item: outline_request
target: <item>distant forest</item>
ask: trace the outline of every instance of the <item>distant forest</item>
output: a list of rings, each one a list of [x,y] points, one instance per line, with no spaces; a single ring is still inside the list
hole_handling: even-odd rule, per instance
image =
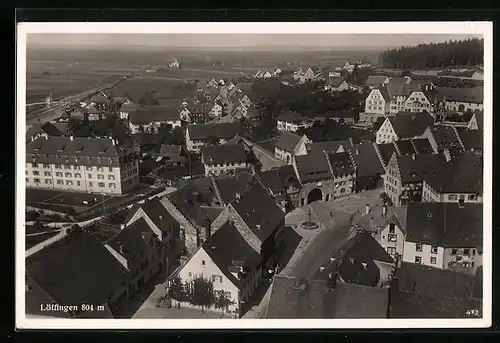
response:
[[[414,69],[437,68],[443,68],[451,66],[470,66],[483,64],[484,39],[473,38],[465,40],[455,41],[451,41],[441,43],[421,44],[417,46],[407,47],[402,47],[398,49],[391,49],[386,51],[381,54],[380,59],[381,64],[386,68],[397,69]]]

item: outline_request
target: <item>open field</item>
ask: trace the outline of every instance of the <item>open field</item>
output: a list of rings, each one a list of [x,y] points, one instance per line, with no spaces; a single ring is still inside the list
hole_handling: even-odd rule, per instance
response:
[[[269,68],[294,69],[298,66],[338,67],[351,59],[375,59],[378,53],[358,51],[216,51],[193,49],[131,49],[125,50],[91,49],[32,48],[27,49],[27,103],[43,101],[51,93],[54,100],[95,87],[114,75],[129,75],[139,73],[139,77],[128,85],[116,88],[116,92],[143,93],[149,89],[155,89],[165,98],[181,98],[174,83],[184,80],[239,77],[254,73],[260,68]],[[147,66],[153,69],[166,68],[169,61],[176,57],[183,68],[171,69],[150,73],[144,71]]]

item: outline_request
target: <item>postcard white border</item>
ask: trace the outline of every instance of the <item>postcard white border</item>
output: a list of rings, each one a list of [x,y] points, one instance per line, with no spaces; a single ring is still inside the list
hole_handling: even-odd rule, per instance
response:
[[[493,59],[492,22],[468,22],[397,22],[293,23],[121,23],[19,23],[17,29],[17,81],[16,153],[16,328],[21,329],[216,329],[271,329],[284,328],[288,329],[325,328],[345,329],[378,328],[481,328],[491,326],[492,306],[491,302],[492,290],[492,180],[493,74]],[[448,34],[452,35],[469,34],[483,35],[485,43],[484,60],[484,189],[483,199],[484,245],[483,265],[484,271],[483,294],[483,318],[479,319],[288,319],[284,320],[272,319],[129,319],[41,319],[27,318],[25,312],[25,291],[23,286],[25,281],[25,251],[24,247],[25,233],[25,180],[23,171],[25,166],[26,96],[25,82],[26,78],[26,37],[28,33],[148,33],[152,34],[183,33],[228,33],[226,32],[254,34],[395,34]]]

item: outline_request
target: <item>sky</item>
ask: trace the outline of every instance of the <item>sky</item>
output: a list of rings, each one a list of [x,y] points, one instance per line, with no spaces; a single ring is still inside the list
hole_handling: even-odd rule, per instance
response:
[[[297,48],[304,47],[365,47],[382,48],[397,47],[405,45],[417,45],[422,43],[439,42],[479,37],[479,35],[413,34],[309,34],[124,34],[116,33],[112,34],[104,33],[95,34],[83,33],[72,33],[68,34],[54,33],[28,33],[27,38],[27,44],[45,45],[96,46],[129,46],[211,48],[246,48],[255,46],[264,47],[281,47],[292,46]]]

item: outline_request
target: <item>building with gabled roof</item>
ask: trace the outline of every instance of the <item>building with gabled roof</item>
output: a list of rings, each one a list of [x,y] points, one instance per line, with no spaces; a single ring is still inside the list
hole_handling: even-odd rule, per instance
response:
[[[181,120],[177,106],[169,106],[160,105],[158,106],[150,106],[142,108],[134,112],[130,112],[128,116],[129,118],[129,125],[131,133],[146,132],[158,132],[160,125],[170,125],[174,128],[177,127],[181,127]]]
[[[355,191],[355,185],[357,170],[351,151],[343,152],[332,152],[316,150],[312,150],[305,155],[296,156],[293,162],[294,169],[302,185],[301,202],[301,206],[319,200],[324,201],[328,201],[350,195]]]
[[[201,152],[202,158],[202,162],[204,166],[206,176],[213,175],[217,176],[222,174],[225,175],[235,175],[237,171],[242,169],[247,170],[250,166],[244,145],[240,144],[223,144],[225,145],[213,146],[204,146]]]
[[[128,298],[128,271],[104,246],[99,239],[90,233],[80,229],[71,229],[67,236],[30,256],[26,260],[26,314],[45,315],[65,318],[86,317],[113,317],[114,310]],[[82,311],[82,304],[93,306],[94,311]],[[49,306],[55,307],[51,310],[46,308]]]
[[[417,138],[413,139],[396,140],[390,143],[373,144],[379,159],[385,169],[394,152],[397,156],[401,155],[424,154],[435,154],[439,152],[435,149],[428,138]]]
[[[33,141],[39,137],[42,136],[58,137],[63,136],[68,136],[70,132],[69,133],[69,128],[67,123],[60,123],[46,122],[42,124],[40,123],[36,123],[31,126],[26,132],[26,143]]]
[[[483,205],[475,203],[450,203],[423,202],[419,203],[409,203],[407,208],[405,244],[403,254],[403,262],[422,264],[442,269],[448,269],[466,273],[474,274],[478,267],[482,265],[483,255]]]
[[[385,84],[389,83],[390,80],[389,77],[382,75],[369,75],[366,81],[365,80],[365,85],[371,88],[372,89],[376,87],[381,86]]]
[[[484,110],[483,104],[484,100],[484,91],[483,87],[463,88],[439,87],[438,90],[440,103],[445,110],[452,111],[460,112],[473,111],[477,110],[482,111]]]
[[[403,206],[410,201],[421,201],[422,197],[422,189],[424,178],[431,175],[437,175],[446,162],[446,157],[442,154],[421,154],[401,155],[393,154],[386,167],[386,173],[384,179],[384,190],[391,200],[394,206]]]
[[[219,144],[223,144],[234,137],[238,134],[241,134],[241,128],[239,123],[218,123],[216,124],[210,123],[208,124],[188,125],[186,132],[186,147],[188,151],[200,153],[202,147],[208,143],[213,139],[215,141]]]
[[[397,140],[421,137],[427,128],[434,125],[434,117],[425,111],[420,113],[406,112],[399,112],[396,116],[388,116],[377,132],[376,137],[376,144],[386,143],[390,143],[393,141]]]
[[[290,111],[284,113],[277,117],[277,130],[281,132],[285,131],[292,132],[296,132],[302,129],[305,129],[312,126],[314,122],[311,118],[304,116],[299,113]]]
[[[460,137],[456,128],[452,126],[447,126],[435,125],[427,128],[422,135],[423,138],[427,138],[433,149],[439,153],[442,153],[446,150],[455,155],[464,151],[464,147]]]
[[[269,170],[260,172],[256,176],[262,184],[268,191],[278,204],[282,210],[286,211],[287,207],[286,205],[287,199],[291,201],[294,207],[299,207],[300,192],[302,187],[295,173],[295,171],[292,165],[286,165],[279,167],[273,168]]]
[[[374,238],[369,231],[362,230],[356,233],[337,249],[331,253],[329,260],[314,274],[313,279],[319,279],[330,280],[336,277],[336,283],[346,283],[374,287],[380,287],[388,285],[396,264],[395,261]]]
[[[346,80],[342,77],[328,77],[326,81],[325,88],[325,90],[333,92],[339,92],[347,90],[349,90],[349,85]]]
[[[242,314],[242,308],[250,299],[262,282],[262,256],[252,248],[238,229],[231,222],[226,222],[213,233],[209,232],[206,233],[207,240],[203,243],[189,259],[173,276],[178,276],[184,283],[200,276],[213,282],[215,293],[223,292],[227,298],[234,302],[224,310],[232,314],[233,318],[239,318]]]
[[[482,202],[483,188],[483,157],[472,152],[466,152],[456,157],[445,163],[441,170],[435,174],[426,176],[423,181],[422,196],[422,201],[431,202],[450,202],[475,203]]]
[[[291,132],[283,131],[280,136],[274,147],[274,154],[276,158],[288,164],[292,164],[295,157],[306,154],[306,144],[311,142],[306,135],[300,136]]]
[[[483,147],[483,130],[470,130],[463,128],[457,128],[458,135],[460,138],[461,143],[465,151],[472,151],[482,155]]]
[[[92,193],[123,194],[137,186],[139,182],[137,152],[130,147],[118,145],[116,140],[103,138],[61,137],[51,137],[45,136],[28,143],[26,147],[26,187],[31,188],[54,189]]]

